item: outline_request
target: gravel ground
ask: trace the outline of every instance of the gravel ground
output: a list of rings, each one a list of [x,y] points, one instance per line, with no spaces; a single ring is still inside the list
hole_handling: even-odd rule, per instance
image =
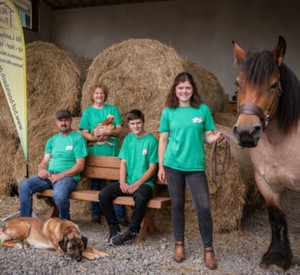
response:
[[[101,258],[91,261],[84,259],[78,263],[67,256],[57,254],[53,251],[36,249],[27,247],[20,249],[0,248],[0,274],[80,274],[150,274],[275,274],[300,274],[300,242],[298,237],[300,232],[300,221],[298,211],[300,204],[300,194],[289,192],[284,195],[284,204],[288,219],[290,240],[294,256],[291,268],[286,272],[280,272],[274,269],[266,271],[259,267],[260,258],[267,248],[269,244],[270,235],[267,214],[264,206],[244,219],[240,230],[228,233],[214,233],[214,240],[216,255],[218,262],[218,269],[212,272],[204,267],[201,241],[199,236],[186,236],[186,260],[179,264],[172,261],[173,245],[173,239],[172,234],[156,234],[149,236],[142,242],[138,244],[133,243],[118,247],[111,247],[106,244],[108,232],[105,222],[99,225],[83,222],[78,222],[82,234],[88,237],[89,245],[109,254],[109,257]],[[5,224],[1,221],[0,228]]]

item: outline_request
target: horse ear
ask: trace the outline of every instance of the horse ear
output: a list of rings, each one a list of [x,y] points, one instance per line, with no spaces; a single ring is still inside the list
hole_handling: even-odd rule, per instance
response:
[[[234,48],[234,52],[235,58],[234,63],[235,65],[239,65],[245,62],[246,58],[246,51],[241,48],[238,44],[233,41],[232,41]]]
[[[286,48],[286,43],[285,39],[281,36],[279,36],[279,39],[277,44],[273,50],[272,52],[273,56],[274,59],[278,66],[280,66],[281,65],[285,54]]]

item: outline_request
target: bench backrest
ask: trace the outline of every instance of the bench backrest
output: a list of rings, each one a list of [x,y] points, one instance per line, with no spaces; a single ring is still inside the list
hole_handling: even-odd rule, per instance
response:
[[[85,163],[85,167],[81,174],[83,177],[94,178],[113,180],[119,180],[120,178],[120,161],[121,160],[116,157],[108,156],[88,156]]]
[[[86,158],[85,167],[83,171],[82,170],[81,176],[89,178],[95,178],[111,180],[119,180],[120,178],[120,160],[118,157],[108,156],[89,156]],[[166,183],[162,182],[160,182],[157,178],[155,182],[162,185],[166,185]]]

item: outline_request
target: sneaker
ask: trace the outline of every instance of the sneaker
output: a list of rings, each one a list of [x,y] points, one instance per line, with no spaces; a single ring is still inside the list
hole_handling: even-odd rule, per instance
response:
[[[129,230],[124,233],[120,233],[116,235],[110,239],[110,243],[115,246],[117,245],[121,245],[135,238],[137,234],[138,233],[132,232]]]
[[[110,233],[108,241],[107,240],[108,245],[111,245],[111,238],[112,238],[117,235],[119,235],[121,231],[119,226],[117,225],[115,226],[110,226]]]

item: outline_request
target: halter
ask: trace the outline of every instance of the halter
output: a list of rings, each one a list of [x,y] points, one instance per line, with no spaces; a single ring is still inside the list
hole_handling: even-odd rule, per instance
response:
[[[264,111],[254,103],[248,102],[242,105],[238,108],[238,116],[241,114],[251,115],[255,115],[258,116],[262,124],[263,129],[265,129],[268,124],[269,120],[270,120],[270,116],[273,111],[274,107],[278,104],[279,98],[281,96],[282,92],[281,82],[279,80],[277,83],[278,91],[274,98],[271,106],[269,110],[267,115],[265,115]]]

